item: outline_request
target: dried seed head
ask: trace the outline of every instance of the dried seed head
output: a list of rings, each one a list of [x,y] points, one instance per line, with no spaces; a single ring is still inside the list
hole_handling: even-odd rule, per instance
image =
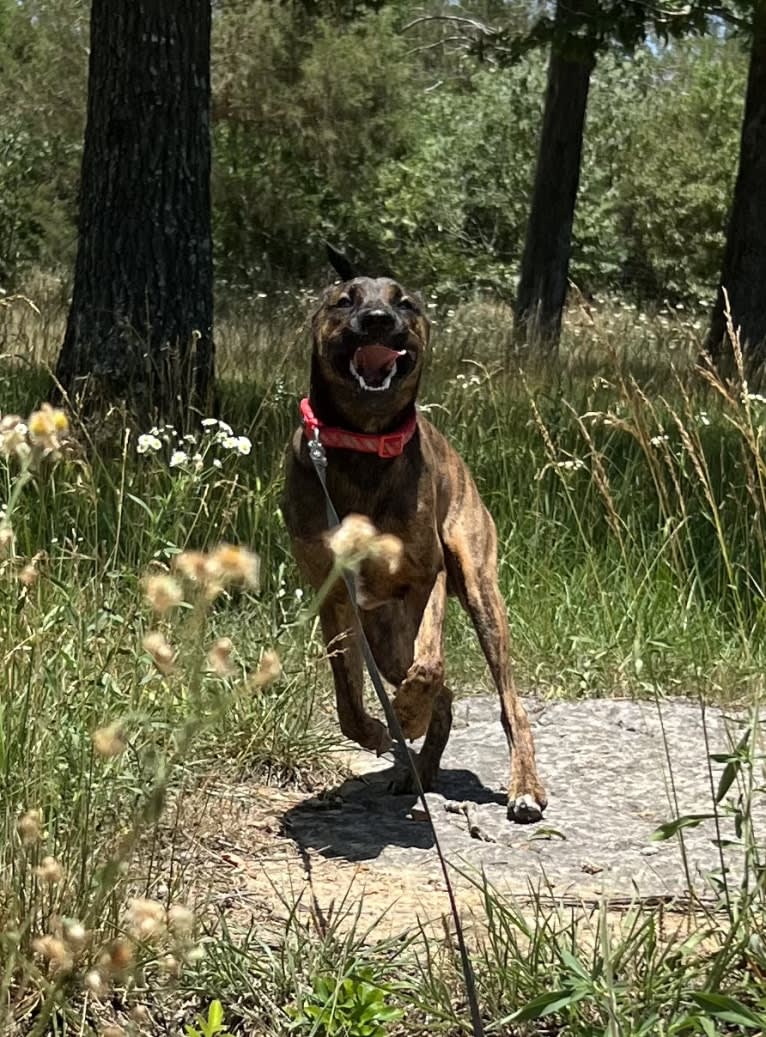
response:
[[[45,402],[40,409],[32,413],[27,423],[30,438],[33,444],[41,448],[45,451],[58,452],[61,448],[61,438],[69,431],[69,421],[64,412]]]
[[[171,609],[179,605],[183,600],[183,592],[177,581],[168,575],[153,575],[146,578],[143,585],[144,594],[146,599],[155,613],[163,615]]]
[[[149,940],[158,936],[164,932],[166,921],[166,913],[162,904],[154,900],[143,898],[136,898],[129,901],[127,921],[130,932],[136,940]]]
[[[259,586],[260,568],[260,560],[257,555],[245,548],[227,544],[222,544],[209,555],[208,562],[208,568],[212,578],[220,581],[224,586],[232,584],[241,584],[256,590]]]
[[[96,753],[105,758],[113,758],[122,754],[127,746],[127,740],[124,728],[117,722],[97,729],[92,733],[92,740]]]
[[[143,639],[143,646],[145,650],[152,658],[157,668],[161,673],[166,675],[173,671],[175,652],[162,633],[158,631],[149,631]]]
[[[0,559],[9,557],[13,554],[14,536],[13,531],[10,525],[6,523],[0,523]]]
[[[161,967],[166,974],[171,977],[176,978],[180,975],[181,966],[178,958],[171,954],[166,954],[161,962]]]
[[[47,856],[42,859],[40,864],[36,869],[36,873],[41,880],[51,885],[55,885],[61,882],[64,874],[61,864],[52,856]]]
[[[64,937],[68,945],[76,952],[80,951],[84,946],[87,940],[87,932],[82,923],[75,919],[71,919],[64,922]]]
[[[403,558],[404,552],[402,541],[396,536],[389,534],[383,534],[376,537],[370,547],[370,555],[384,563],[392,576],[400,569]]]
[[[204,958],[205,954],[204,948],[202,944],[196,944],[187,948],[184,953],[184,960],[191,965],[197,963]]]
[[[100,1031],[100,1037],[127,1037],[127,1034],[124,1028],[116,1024],[107,1024]]]
[[[30,588],[37,582],[39,575],[38,571],[34,563],[29,563],[23,567],[18,576],[19,582],[25,587]]]
[[[229,676],[235,672],[235,668],[232,661],[233,644],[229,638],[220,638],[213,644],[208,653],[208,668],[219,676],[224,677]]]
[[[19,819],[17,823],[17,829],[20,835],[23,845],[30,846],[40,841],[43,836],[42,815],[41,811],[37,809],[33,809],[25,812]]]
[[[256,688],[261,688],[271,683],[279,677],[281,672],[281,663],[278,654],[273,650],[267,650],[263,652],[258,670],[250,679],[251,685]]]
[[[132,1021],[140,1026],[151,1022],[151,1016],[149,1010],[146,1005],[138,1004],[131,1008],[130,1013],[130,1018]]]
[[[369,519],[364,516],[356,514],[351,514],[345,517],[340,525],[329,534],[327,541],[329,547],[333,554],[340,563],[347,566],[353,566],[366,556],[377,534],[376,529]]]
[[[99,962],[100,968],[104,974],[109,975],[120,974],[129,968],[133,961],[134,956],[132,946],[125,940],[119,939],[112,942],[104,951],[100,957]]]
[[[30,454],[30,448],[27,440],[28,428],[19,415],[7,415],[0,420],[0,454],[8,457],[16,456],[22,459]]]
[[[174,558],[172,564],[173,568],[181,578],[196,587],[206,589],[211,581],[211,576],[208,569],[208,558],[203,552],[189,550],[181,553]]]
[[[194,914],[186,905],[178,903],[171,906],[168,912],[168,927],[175,936],[186,936],[193,930],[194,924]]]
[[[83,981],[85,987],[96,997],[103,997],[108,990],[108,986],[101,972],[97,969],[91,969],[85,975]]]
[[[73,959],[69,950],[63,940],[48,934],[35,939],[32,944],[33,950],[48,961],[56,971],[67,972],[73,968]]]

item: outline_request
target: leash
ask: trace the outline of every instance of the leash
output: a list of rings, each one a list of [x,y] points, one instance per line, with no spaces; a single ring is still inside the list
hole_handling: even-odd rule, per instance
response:
[[[357,623],[359,639],[365,664],[375,691],[386,718],[390,732],[403,751],[428,823],[431,829],[435,847],[445,882],[457,939],[474,1037],[485,1037],[479,1006],[474,972],[466,944],[453,887],[448,872],[448,866],[443,854],[434,822],[420,777],[392,704],[384,688],[383,681],[364,631],[357,601],[354,575],[344,568],[342,573]],[[327,487],[326,473],[328,461],[324,446],[321,441],[319,427],[313,427],[313,438],[308,440],[309,456],[324,493],[327,519],[330,530],[341,524]]]

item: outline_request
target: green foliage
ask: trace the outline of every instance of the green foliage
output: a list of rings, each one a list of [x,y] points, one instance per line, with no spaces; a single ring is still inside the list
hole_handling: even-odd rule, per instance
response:
[[[729,28],[747,23],[752,16],[753,0],[690,0],[665,0],[661,3],[648,4],[643,0],[584,0],[580,4],[572,5],[564,2],[539,6],[526,31],[520,33],[514,21],[510,25],[501,17],[497,26],[483,27],[477,32],[475,45],[481,44],[485,53],[489,52],[504,64],[512,63],[532,50],[552,46],[570,54],[602,52],[614,48],[624,53],[631,53],[649,41],[667,43],[675,39],[691,36],[702,36],[712,31],[720,31],[721,24]]]
[[[382,164],[371,199],[360,198],[361,223],[375,228],[381,250],[390,249],[403,276],[417,279],[419,270],[430,270],[429,283],[439,291],[463,292],[475,285],[492,287],[507,295],[512,294],[515,267],[522,248],[544,82],[544,70],[538,61],[529,61],[509,75],[489,69],[473,73],[460,89],[437,89],[425,95],[413,120],[417,130],[413,146],[406,158]]]
[[[311,991],[291,1013],[294,1017],[293,1029],[300,1032],[309,1032],[320,1037],[384,1037],[390,1025],[399,1020],[404,1014],[400,1009],[387,1004],[388,991],[378,983],[372,969],[367,967],[341,977],[333,976],[318,976],[314,978]]]
[[[399,2],[328,7],[251,0],[217,6],[213,29],[214,228],[219,280],[252,288],[318,280],[325,275],[321,238],[347,243],[371,270],[392,270],[425,287],[461,296],[481,285],[512,296],[523,243],[545,83],[545,54],[536,50],[504,70],[428,45],[426,32],[401,33],[409,9]],[[633,57],[601,54],[593,78],[571,269],[574,281],[597,294],[613,287],[648,302],[709,300],[719,272],[723,233],[736,163],[746,61],[738,41],[718,37],[637,48]],[[0,35],[0,283],[13,285],[33,265],[70,269],[76,237],[76,201],[87,75],[87,5],[84,0],[30,0],[2,7],[5,29]],[[516,33],[535,11],[513,11]],[[500,18],[502,5],[489,5],[486,18]]]
[[[705,41],[672,47],[656,58],[644,52],[629,63],[605,57],[594,72],[588,120],[595,132],[586,134],[580,198],[574,229],[573,277],[588,284],[606,284],[629,291],[643,301],[670,299],[706,306],[720,269],[726,219],[736,165],[746,64],[738,42]]]
[[[338,25],[323,21],[307,27],[291,18],[289,9],[274,10],[273,5],[256,0],[244,9],[234,8],[229,19],[224,11],[215,38],[216,109],[214,189],[216,241],[224,276],[267,283],[277,277],[305,278],[322,268],[321,236],[336,237],[339,232],[365,247],[376,240],[354,221],[354,204],[371,191],[380,162],[405,151],[414,131],[406,113],[411,92],[412,69],[405,59],[406,44],[393,30],[391,16],[385,13]]]
[[[21,3],[0,6],[0,288],[17,282],[19,273],[33,262],[47,269],[72,260],[76,235],[74,221],[81,142],[85,113],[85,79],[87,63],[87,0],[27,0]]]
[[[224,1022],[224,1013],[222,1004],[218,999],[214,999],[209,1005],[206,1017],[198,1014],[195,1026],[186,1023],[185,1029],[186,1037],[232,1037],[227,1032]]]

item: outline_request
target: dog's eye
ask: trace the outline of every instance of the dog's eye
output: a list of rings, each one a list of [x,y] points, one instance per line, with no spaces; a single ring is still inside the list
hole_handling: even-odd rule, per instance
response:
[[[349,295],[343,295],[336,300],[335,307],[338,308],[346,308],[352,306],[352,301]]]
[[[413,301],[407,297],[403,297],[399,302],[399,307],[408,310],[415,311],[416,307]]]

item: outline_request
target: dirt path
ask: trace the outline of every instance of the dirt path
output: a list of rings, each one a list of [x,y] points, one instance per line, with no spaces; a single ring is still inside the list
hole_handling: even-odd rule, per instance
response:
[[[604,700],[546,703],[528,701],[542,774],[551,800],[543,822],[526,828],[508,823],[501,790],[507,774],[507,752],[494,698],[466,698],[457,704],[454,730],[445,755],[438,790],[428,797],[443,849],[453,866],[475,877],[482,872],[501,891],[527,895],[532,888],[568,903],[610,897],[618,903],[638,896],[663,900],[684,895],[688,887],[678,841],[652,842],[652,831],[680,814],[709,813],[712,801],[704,730],[699,706],[682,700],[663,703],[661,724],[655,703]],[[362,903],[362,921],[372,921],[386,911],[386,928],[395,931],[420,918],[439,918],[446,906],[441,875],[430,830],[414,797],[389,794],[390,765],[357,751],[348,756],[355,777],[318,797],[243,786],[213,791],[214,809],[206,808],[195,851],[210,863],[196,878],[201,889],[208,880],[220,888],[219,899],[238,913],[281,913],[300,895],[303,909],[327,919],[345,902]],[[721,868],[713,820],[683,832],[688,868],[695,891],[703,896],[711,892],[707,876]],[[706,724],[711,752],[726,752],[744,731],[742,719],[725,720],[719,710],[708,710]],[[459,878],[464,900],[479,900],[467,877]],[[728,816],[722,820],[723,836],[733,836],[733,823]],[[737,871],[737,850],[728,850],[733,874]],[[714,764],[714,782],[723,765]]]

